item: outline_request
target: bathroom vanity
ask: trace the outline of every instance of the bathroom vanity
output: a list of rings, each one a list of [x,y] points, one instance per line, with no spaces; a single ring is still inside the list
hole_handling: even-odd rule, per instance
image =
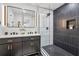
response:
[[[11,36],[7,37],[9,36],[4,36],[0,37],[0,56],[22,56],[27,55],[25,56],[35,54],[37,53],[40,54],[40,35],[31,35],[29,36]]]
[[[0,56],[22,56],[27,55],[38,54],[36,53],[40,54],[40,35],[38,34],[38,30],[36,28],[38,27],[36,21],[37,23],[36,18],[36,11],[35,10],[31,10],[23,8],[19,8],[15,6],[4,5],[4,22],[3,23],[5,28],[4,29],[2,33],[0,33],[4,36],[0,36]]]

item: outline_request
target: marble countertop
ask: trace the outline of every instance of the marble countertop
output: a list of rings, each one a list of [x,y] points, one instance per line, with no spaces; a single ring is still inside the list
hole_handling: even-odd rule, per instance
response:
[[[19,37],[23,37],[34,36],[40,36],[40,34],[30,34],[28,35],[1,35],[0,38],[8,38]]]

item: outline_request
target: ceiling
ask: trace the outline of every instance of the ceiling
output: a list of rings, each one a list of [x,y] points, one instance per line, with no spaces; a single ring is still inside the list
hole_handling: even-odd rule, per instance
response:
[[[54,10],[59,7],[63,5],[65,3],[29,3],[32,5],[39,6],[45,8],[51,9]]]
[[[26,5],[36,6],[39,7],[37,6],[49,9],[54,10],[59,7],[63,5],[65,3],[22,3],[19,5],[23,5],[27,6]],[[16,3],[14,4],[13,2],[13,5],[16,5]]]

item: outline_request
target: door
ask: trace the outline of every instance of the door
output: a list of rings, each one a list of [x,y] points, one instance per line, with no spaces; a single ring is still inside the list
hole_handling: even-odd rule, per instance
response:
[[[11,52],[13,56],[22,56],[23,55],[22,52],[22,42],[13,42],[11,45],[12,52]]]
[[[23,55],[30,55],[35,53],[34,45],[34,41],[28,40],[24,41],[23,42]]]
[[[49,16],[46,15],[48,14],[44,14],[40,13],[40,28],[41,40],[41,47],[44,46],[49,45],[49,39],[50,41],[49,36],[49,23],[50,19],[49,21]]]
[[[35,38],[34,42],[34,46],[35,52],[40,53],[40,44],[41,46],[40,41],[40,36],[36,36],[33,38]]]
[[[0,56],[9,56],[10,54],[9,44],[4,44],[0,45]]]
[[[33,54],[40,53],[40,37],[36,36],[32,36],[28,38],[25,38],[23,41],[23,55],[32,55]]]

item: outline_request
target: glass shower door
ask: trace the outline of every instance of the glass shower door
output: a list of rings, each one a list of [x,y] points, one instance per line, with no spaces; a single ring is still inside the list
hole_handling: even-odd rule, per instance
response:
[[[43,14],[44,13],[40,13],[40,29],[41,41],[41,53],[43,53],[43,55],[48,56],[49,55],[45,49],[43,48],[49,46],[50,44],[50,36],[49,29],[50,25],[49,27],[49,20],[50,22],[48,15],[47,17],[47,13]]]
[[[49,44],[49,18],[45,15],[47,14],[40,14],[40,28],[41,40],[41,47],[44,46],[50,45]]]

